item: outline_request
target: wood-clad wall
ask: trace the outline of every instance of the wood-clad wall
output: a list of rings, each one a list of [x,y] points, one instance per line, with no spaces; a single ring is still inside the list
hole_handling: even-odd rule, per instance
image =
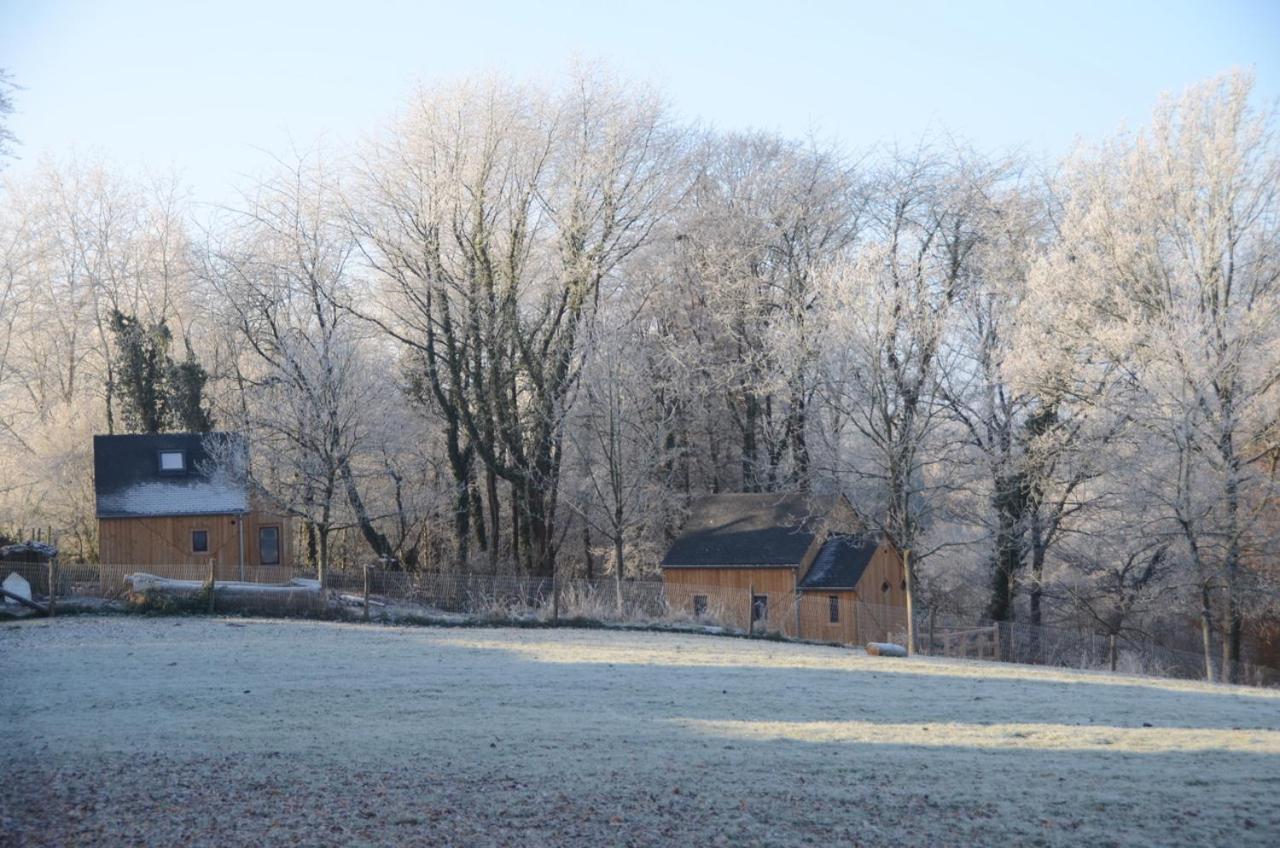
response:
[[[852,644],[860,641],[856,607],[857,594],[850,590],[810,590],[802,593],[800,612],[800,636],[805,639]],[[830,600],[833,596],[837,598],[839,621],[830,622]]]
[[[863,603],[905,608],[906,602],[904,562],[901,555],[893,544],[886,539],[882,539],[877,549],[855,588],[859,598]],[[882,589],[887,582],[889,588],[887,592]]]
[[[801,591],[799,634],[802,638],[856,644],[887,639],[905,624],[905,572],[900,554],[888,540],[882,539],[854,590],[816,589]],[[830,599],[833,595],[838,598],[839,622],[830,622]],[[887,592],[882,589],[887,582],[890,587]]]
[[[216,562],[218,579],[233,580],[239,578],[240,546],[238,515],[220,515],[125,518],[100,519],[98,523],[100,560],[104,564],[139,566],[195,566],[200,574],[206,574],[211,561]],[[246,565],[262,565],[258,534],[260,527],[279,527],[280,565],[293,565],[293,536],[288,518],[255,510],[244,516],[244,561]],[[208,531],[208,552],[192,551],[192,532],[198,530]]]
[[[768,598],[768,619],[763,626],[757,623],[757,631],[780,632],[795,636],[797,631],[795,569],[791,567],[773,568],[751,567],[677,568],[669,567],[662,570],[668,601],[674,607],[692,613],[695,595],[707,595],[709,616],[727,627],[746,630],[750,622],[751,594],[764,595]]]

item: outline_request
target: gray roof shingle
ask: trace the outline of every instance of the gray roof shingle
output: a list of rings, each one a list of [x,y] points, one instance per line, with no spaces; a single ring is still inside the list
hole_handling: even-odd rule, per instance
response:
[[[799,589],[854,589],[878,547],[878,538],[869,534],[832,534],[823,544],[805,576],[799,585]]]
[[[94,455],[96,509],[98,518],[141,517],[241,513],[249,509],[248,491],[245,484],[212,467],[213,459],[206,448],[205,438],[225,440],[239,450],[244,450],[243,438],[234,433],[166,433],[156,434],[94,436]],[[186,467],[180,473],[161,471],[159,458],[162,451],[183,451]]]
[[[800,563],[822,521],[833,509],[838,496],[773,493],[753,494],[720,494],[703,497],[692,504],[689,517],[681,534],[674,542],[661,563],[665,567],[775,566],[794,566]]]

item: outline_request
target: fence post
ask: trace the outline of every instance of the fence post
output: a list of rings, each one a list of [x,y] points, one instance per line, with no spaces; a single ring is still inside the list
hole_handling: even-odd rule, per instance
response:
[[[370,618],[370,583],[371,565],[365,564],[364,568],[363,597],[363,620],[368,622]]]
[[[215,597],[216,575],[216,558],[210,558],[209,583],[208,613],[212,615],[215,611]]]
[[[51,618],[55,616],[56,608],[57,580],[57,557],[55,556],[50,558],[48,565],[48,616]]]
[[[908,547],[903,553],[904,577],[906,587],[905,591],[906,595],[907,639],[907,656],[912,656],[916,654],[915,641],[915,630],[913,612],[913,600],[912,577],[910,561],[911,557],[911,551]]]

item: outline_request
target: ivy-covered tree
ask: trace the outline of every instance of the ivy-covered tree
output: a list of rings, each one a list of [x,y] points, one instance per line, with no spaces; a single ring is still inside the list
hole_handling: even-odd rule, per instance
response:
[[[188,432],[209,432],[213,426],[213,419],[204,401],[204,389],[209,375],[196,358],[194,352],[187,342],[185,359],[180,362],[170,361],[168,369],[168,407],[170,424],[175,429]]]
[[[164,320],[147,325],[134,316],[116,310],[111,313],[110,324],[115,338],[116,354],[108,391],[118,400],[126,427],[134,432],[155,433],[167,430],[206,432],[212,428],[212,419],[204,404],[203,392],[208,376],[188,344],[185,360],[177,363],[169,354],[173,336]]]
[[[172,335],[163,320],[148,327],[134,316],[114,310],[110,318],[110,325],[115,337],[116,353],[112,384],[107,388],[120,402],[120,408],[126,427],[134,432],[155,433],[165,429],[168,407],[166,384],[171,360],[167,355]]]

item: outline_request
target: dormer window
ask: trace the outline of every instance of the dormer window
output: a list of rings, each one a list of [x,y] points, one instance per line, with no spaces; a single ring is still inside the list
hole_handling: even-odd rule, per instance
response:
[[[162,473],[183,473],[186,469],[185,456],[183,451],[178,450],[176,451],[161,451],[159,454],[159,468]]]

